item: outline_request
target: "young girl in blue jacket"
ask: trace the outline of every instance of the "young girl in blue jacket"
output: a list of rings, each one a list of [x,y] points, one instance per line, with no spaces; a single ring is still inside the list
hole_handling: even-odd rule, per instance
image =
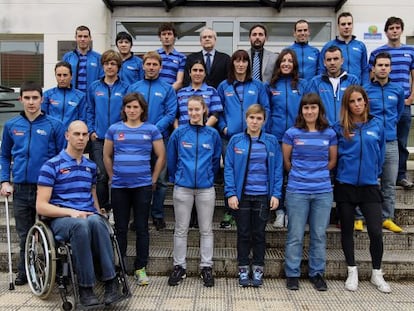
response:
[[[390,286],[385,282],[381,268],[381,264],[383,252],[382,227],[382,203],[383,199],[378,182],[383,166],[385,150],[385,139],[382,121],[369,115],[368,97],[366,92],[361,86],[353,85],[345,90],[342,102],[340,121],[334,126],[338,136],[338,163],[334,195],[340,219],[342,247],[348,267],[348,276],[344,287],[350,291],[356,291],[358,287],[358,275],[354,252],[354,221],[355,209],[358,205],[365,219],[370,242],[370,250],[372,261],[372,269],[371,282],[382,292],[391,292]]]
[[[174,183],[173,200],[175,219],[174,244],[173,256],[174,260],[174,269],[168,280],[170,286],[178,285],[186,276],[186,265],[187,239],[192,208],[195,202],[197,211],[200,236],[201,276],[206,287],[214,286],[214,280],[212,271],[214,242],[212,226],[215,202],[214,178],[219,168],[221,152],[221,141],[218,132],[212,127],[204,125],[208,115],[208,109],[202,96],[191,96],[188,100],[188,115],[190,119],[188,124],[178,127],[170,137],[167,148],[168,155],[167,160],[169,180]]]
[[[266,115],[264,107],[258,104],[254,104],[247,109],[246,116],[247,131],[235,135],[231,138],[226,151],[224,174],[225,185],[224,190],[228,205],[234,212],[237,226],[237,255],[239,275],[239,285],[243,287],[251,286],[258,287],[263,284],[263,272],[266,241],[265,236],[265,229],[270,211],[278,208],[281,195],[282,177],[282,157],[278,141],[275,136],[265,133],[262,129],[265,122]],[[252,261],[249,256],[252,249],[253,253]],[[250,262],[252,266],[252,272],[250,275]]]

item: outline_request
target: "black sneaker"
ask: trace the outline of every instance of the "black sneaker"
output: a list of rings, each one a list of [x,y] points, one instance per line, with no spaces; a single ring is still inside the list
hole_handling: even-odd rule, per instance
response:
[[[318,274],[310,278],[310,281],[318,291],[327,291],[327,285],[322,275]]]
[[[118,279],[116,277],[113,279],[105,282],[104,302],[106,306],[117,302],[121,300],[123,297],[120,291]]]
[[[15,285],[17,286],[21,286],[27,284],[28,282],[26,274],[22,272],[18,272],[15,279]]]
[[[298,290],[299,288],[299,278],[297,277],[287,277],[286,281],[286,285],[287,289],[292,290]]]
[[[213,287],[214,285],[214,279],[211,267],[203,267],[201,271],[201,277],[203,280],[205,288],[206,287]]]
[[[179,284],[182,280],[186,278],[186,270],[180,266],[178,265],[176,265],[168,280],[168,285],[173,286],[175,286]]]
[[[93,306],[101,304],[100,303],[97,297],[94,292],[92,287],[85,287],[79,286],[79,298],[80,304],[86,307]]]
[[[154,218],[153,221],[153,223],[157,231],[161,230],[165,228],[166,228],[166,224],[163,218]]]

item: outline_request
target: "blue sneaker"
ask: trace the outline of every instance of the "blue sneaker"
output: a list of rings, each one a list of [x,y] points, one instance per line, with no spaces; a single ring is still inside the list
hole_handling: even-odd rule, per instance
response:
[[[239,270],[239,285],[242,287],[246,287],[250,286],[249,271],[248,267],[240,267]]]
[[[260,267],[256,267],[253,272],[252,279],[252,286],[255,287],[259,287],[263,285],[263,269]]]

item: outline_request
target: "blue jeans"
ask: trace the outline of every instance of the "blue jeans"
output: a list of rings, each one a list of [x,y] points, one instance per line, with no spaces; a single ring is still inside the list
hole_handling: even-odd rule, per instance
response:
[[[385,161],[382,168],[381,185],[381,190],[383,194],[384,199],[382,207],[382,214],[383,220],[390,218],[390,219],[394,219],[395,203],[395,189],[396,181],[398,173],[398,160],[399,154],[397,141],[391,141],[386,143]]]
[[[152,206],[151,211],[151,215],[153,219],[164,219],[164,201],[166,196],[167,188],[168,177],[167,172],[167,165],[165,165],[160,174],[157,180],[156,189],[153,194]],[[156,157],[154,153],[152,156],[152,164],[155,165]],[[164,146],[167,146],[169,140],[164,138]]]
[[[97,181],[96,190],[100,208],[103,208],[108,211],[111,209],[109,194],[109,186],[108,184],[109,178],[104,165],[103,158],[103,150],[104,140],[100,139],[96,139],[96,140],[92,142],[91,146],[92,146],[93,159],[97,166]]]
[[[136,257],[134,265],[136,270],[147,266],[149,253],[149,233],[148,222],[151,204],[152,192],[152,185],[135,188],[112,188],[111,192],[116,235],[122,257],[126,257],[128,226],[130,216],[131,206],[133,210],[136,238],[135,246],[136,252]]]
[[[70,242],[72,251],[72,254],[79,285],[85,287],[93,287],[96,281],[93,258],[99,258],[102,272],[102,281],[112,280],[116,275],[114,265],[114,254],[111,239],[107,227],[102,216],[95,214],[84,219],[80,218],[64,217],[53,219],[50,224],[52,230],[56,239],[60,241]]]
[[[238,266],[246,266],[250,265],[249,255],[252,248],[253,252],[252,265],[257,266],[264,266],[264,261],[266,244],[265,235],[265,229],[268,219],[270,211],[269,203],[267,195],[256,196],[248,195],[243,195],[239,203],[239,209],[234,212],[237,226],[237,248]]]
[[[397,125],[397,136],[398,142],[399,160],[398,175],[397,180],[400,180],[406,178],[407,164],[409,153],[407,149],[407,145],[409,133],[411,125],[411,107],[406,105],[405,105],[403,113]]]
[[[13,201],[14,216],[16,225],[16,230],[18,234],[20,241],[19,243],[20,251],[18,266],[18,272],[25,274],[25,245],[28,232],[35,222],[36,218],[36,202],[37,184],[14,184]]]
[[[309,255],[309,278],[319,274],[324,275],[326,260],[326,231],[329,221],[333,198],[333,192],[314,194],[306,194],[286,192],[286,198],[285,202],[289,221],[288,224],[288,231],[285,250],[285,272],[287,277],[300,277],[300,266],[302,258],[303,248],[303,242],[306,224],[309,223],[310,236]]]

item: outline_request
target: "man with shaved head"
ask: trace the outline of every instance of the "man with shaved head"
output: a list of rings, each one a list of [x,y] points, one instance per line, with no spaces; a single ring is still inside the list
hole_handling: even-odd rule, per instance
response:
[[[114,253],[108,229],[100,210],[96,192],[96,164],[84,156],[83,152],[89,139],[88,129],[85,123],[81,121],[73,121],[69,126],[65,134],[67,148],[45,163],[40,170],[38,182],[38,192],[36,204],[37,214],[51,218],[50,225],[54,235],[71,244],[72,251],[79,287],[80,303],[85,307],[101,305],[93,290],[96,280],[93,261],[93,253],[99,259],[102,272],[101,278],[105,283],[104,304],[108,305],[120,301],[123,297],[120,292],[114,265]]]

